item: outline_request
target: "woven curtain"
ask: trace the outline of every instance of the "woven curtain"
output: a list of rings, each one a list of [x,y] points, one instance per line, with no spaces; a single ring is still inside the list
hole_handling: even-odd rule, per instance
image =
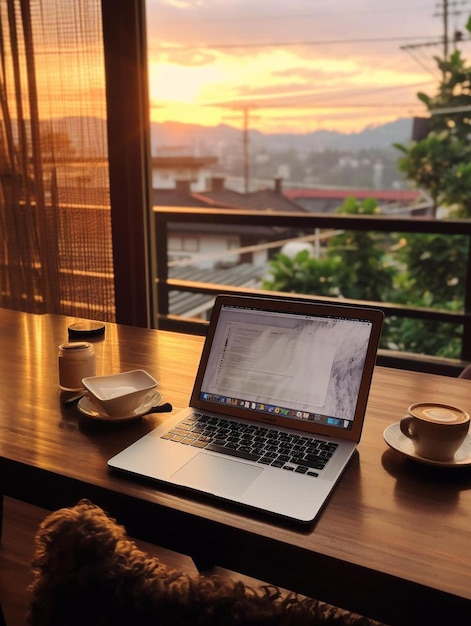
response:
[[[100,0],[0,0],[0,93],[2,113],[0,123],[0,306],[37,313],[48,312],[109,321],[115,318],[107,139],[106,132],[106,101]]]

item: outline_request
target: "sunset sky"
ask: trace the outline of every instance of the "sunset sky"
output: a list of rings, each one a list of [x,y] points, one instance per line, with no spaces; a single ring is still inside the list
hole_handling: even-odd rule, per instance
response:
[[[212,126],[220,123],[241,126],[245,110],[250,127],[266,132],[307,132],[320,129],[352,132],[401,118],[426,114],[416,95],[419,90],[434,95],[440,76],[433,56],[443,56],[443,36],[444,32],[442,0],[266,0],[147,0],[148,45],[150,72],[151,117],[155,121],[175,120]],[[471,12],[471,3],[454,3],[448,22],[449,38],[458,29],[468,36],[465,25]],[[471,53],[471,44],[465,43],[459,45],[466,59]]]

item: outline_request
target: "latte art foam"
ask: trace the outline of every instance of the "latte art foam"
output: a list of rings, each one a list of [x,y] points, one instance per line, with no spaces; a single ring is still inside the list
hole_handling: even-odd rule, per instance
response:
[[[419,403],[410,408],[410,413],[416,417],[429,422],[441,424],[460,424],[465,422],[469,419],[466,412],[454,407],[446,405],[431,403]]]

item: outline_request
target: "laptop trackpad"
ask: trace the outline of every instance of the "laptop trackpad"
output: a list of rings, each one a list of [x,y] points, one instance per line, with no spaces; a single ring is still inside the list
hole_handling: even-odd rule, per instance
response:
[[[243,493],[263,471],[263,467],[259,468],[248,464],[224,458],[220,458],[204,453],[199,453],[173,474],[172,478],[176,483],[214,494],[223,494],[227,497],[234,497]]]

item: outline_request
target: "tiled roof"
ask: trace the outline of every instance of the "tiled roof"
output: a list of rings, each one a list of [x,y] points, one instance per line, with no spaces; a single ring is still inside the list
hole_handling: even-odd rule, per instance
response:
[[[337,199],[342,200],[351,197],[359,199],[373,198],[379,201],[409,203],[422,199],[422,195],[420,191],[410,190],[394,190],[388,189],[384,190],[372,189],[320,189],[300,188],[294,189],[285,189],[283,192],[286,197],[294,201],[299,198],[310,199]]]
[[[197,170],[202,167],[216,164],[219,158],[211,156],[205,157],[183,156],[167,155],[169,156],[152,157],[152,166],[162,169],[173,169],[176,167],[182,167],[191,168]]]
[[[266,268],[247,263],[243,263],[228,268],[214,269],[203,269],[192,266],[178,266],[169,268],[169,277],[172,278],[193,281],[199,281],[236,287],[259,287]],[[210,312],[214,300],[213,296],[201,293],[194,293],[182,291],[170,291],[169,296],[169,312],[174,315],[196,316],[200,314],[205,318],[204,312]]]
[[[198,198],[196,194],[189,194],[173,189],[153,189],[153,204],[158,206],[189,207],[208,207],[208,203],[203,200]]]
[[[271,189],[266,189],[248,193],[241,193],[231,190],[225,189],[223,190],[207,191],[197,194],[192,195],[210,202],[214,206],[262,211],[297,212],[304,212],[304,209],[282,193],[276,191]]]
[[[178,206],[201,207],[220,209],[241,209],[263,211],[294,212],[303,212],[307,211],[306,207],[296,201],[306,200],[337,200],[341,202],[349,197],[354,197],[360,200],[368,198],[372,198],[381,203],[398,203],[406,205],[423,199],[421,192],[416,190],[370,189],[322,189],[298,188],[286,189],[281,192],[269,188],[249,193],[242,193],[228,189],[220,189],[186,193],[175,189],[154,189],[154,204],[162,206]]]
[[[245,194],[230,190],[207,191],[198,193],[194,192],[187,193],[176,189],[153,189],[153,204],[157,206],[211,208],[216,210],[233,209],[267,211],[298,212],[306,212],[306,210],[283,196],[283,194],[269,189],[251,193]],[[246,226],[241,224],[236,227],[238,232],[261,236],[268,236],[282,232],[289,232],[288,228],[257,226]],[[215,228],[219,232],[234,232],[234,226],[191,223],[191,217],[185,225],[193,231],[213,232]],[[183,224],[179,222],[177,226],[169,228],[181,229]]]
[[[288,198],[282,193],[269,189],[262,190],[246,194],[227,189],[214,191],[194,192],[187,193],[174,189],[153,189],[153,204],[159,206],[175,206],[202,207],[222,209],[241,209],[263,211],[296,212],[305,212],[303,208]]]

